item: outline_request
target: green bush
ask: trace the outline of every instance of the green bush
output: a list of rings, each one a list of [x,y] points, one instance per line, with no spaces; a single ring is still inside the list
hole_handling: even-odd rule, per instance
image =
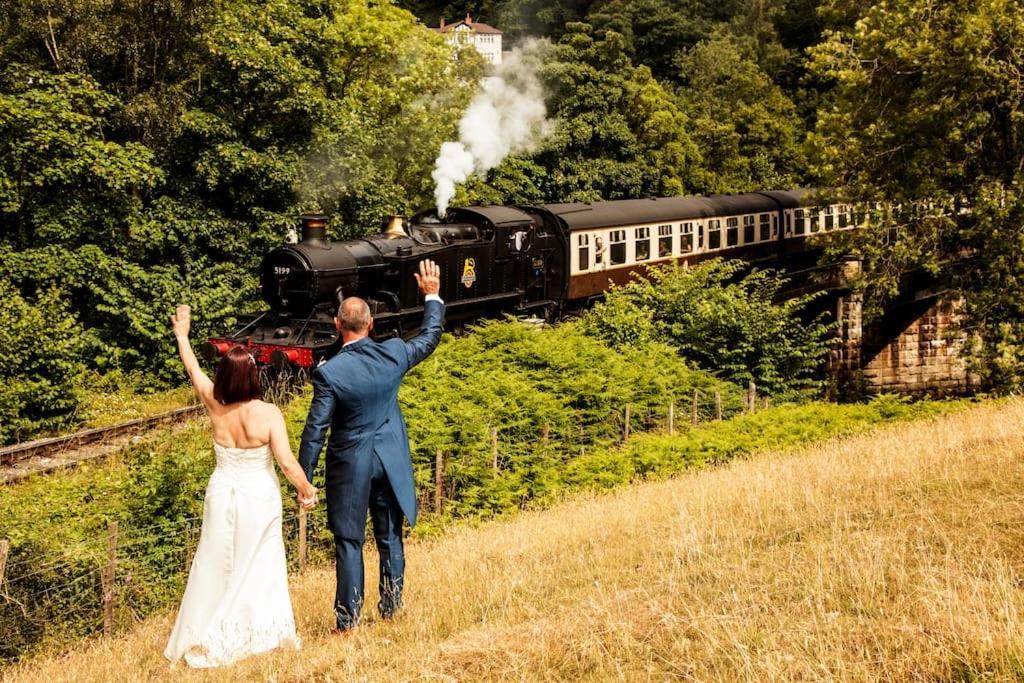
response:
[[[546,499],[560,487],[551,474],[581,449],[613,442],[622,435],[625,407],[630,404],[632,431],[639,431],[663,424],[670,402],[689,405],[696,388],[705,414],[712,413],[715,392],[719,391],[727,415],[740,410],[743,398],[738,388],[689,367],[671,348],[655,341],[613,349],[581,332],[577,324],[566,324],[535,330],[514,322],[495,322],[483,324],[471,334],[457,338],[448,337],[439,350],[409,376],[400,394],[409,428],[412,451],[420,483],[426,487],[431,481],[436,449],[441,449],[448,459],[448,511],[454,516],[488,514]],[[498,428],[498,470],[493,467],[490,428]],[[547,443],[541,441],[546,426]]]
[[[85,346],[84,333],[59,293],[54,290],[45,291],[33,301],[22,297],[19,292],[0,280],[0,365],[0,444],[11,443],[35,432],[58,429],[70,423],[80,400],[75,387],[84,369],[81,357]]]
[[[779,295],[787,279],[774,271],[755,270],[748,273],[749,266],[743,262],[715,259],[690,268],[670,266],[651,269],[646,276],[637,276],[627,285],[611,288],[605,300],[583,315],[583,330],[619,348],[655,338],[673,346],[686,359],[716,375],[742,385],[754,379],[760,392],[780,396],[819,391],[824,385],[820,372],[829,349],[829,326],[818,319],[806,323],[801,316],[813,295],[779,301]]]

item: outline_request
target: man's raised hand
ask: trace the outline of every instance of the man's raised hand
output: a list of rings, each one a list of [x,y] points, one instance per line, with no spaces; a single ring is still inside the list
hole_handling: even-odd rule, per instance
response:
[[[427,259],[419,263],[419,273],[414,274],[418,285],[421,292],[424,296],[432,294],[437,295],[440,289],[440,269],[438,265],[431,260]]]

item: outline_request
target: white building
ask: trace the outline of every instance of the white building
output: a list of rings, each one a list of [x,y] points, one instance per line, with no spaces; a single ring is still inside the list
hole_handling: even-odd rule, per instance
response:
[[[451,24],[446,24],[442,16],[439,27],[432,29],[445,35],[448,43],[454,45],[461,45],[472,44],[488,63],[500,64],[502,60],[502,32],[487,24],[473,21],[471,16],[467,14],[465,19]]]

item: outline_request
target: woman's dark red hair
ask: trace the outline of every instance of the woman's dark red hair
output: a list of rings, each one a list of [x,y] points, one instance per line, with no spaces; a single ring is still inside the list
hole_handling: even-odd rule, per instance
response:
[[[260,382],[258,369],[254,357],[243,345],[235,345],[221,358],[216,367],[213,392],[216,400],[222,404],[227,405],[262,398],[263,392]]]

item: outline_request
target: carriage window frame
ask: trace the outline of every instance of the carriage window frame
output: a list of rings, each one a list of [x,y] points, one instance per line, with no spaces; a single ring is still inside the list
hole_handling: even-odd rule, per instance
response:
[[[750,244],[758,241],[758,236],[756,231],[757,221],[756,217],[753,215],[744,215],[742,220],[743,226],[743,244]]]
[[[684,222],[680,224],[680,253],[690,253],[693,251],[694,243],[693,234],[694,230],[694,226],[693,222]]]
[[[726,247],[734,247],[739,245],[739,217],[728,217],[726,220]]]
[[[658,225],[658,258],[671,258],[675,253],[675,234],[674,225],[670,224]]]
[[[824,229],[828,231],[835,229],[835,207],[830,205],[824,208]]]
[[[590,234],[586,233],[579,233],[577,236],[577,264],[579,272],[590,270]]]
[[[721,232],[721,223],[720,219],[713,219],[708,221],[707,240],[707,247],[709,251],[720,249],[722,245]]]
[[[838,220],[838,229],[844,229],[850,226],[850,219],[852,216],[852,211],[847,205],[842,205],[839,207]]]
[[[627,246],[626,229],[614,230],[610,231],[608,252],[609,254],[609,265],[621,265],[627,263]]]
[[[770,240],[772,235],[771,224],[771,214],[767,213],[761,213],[758,218],[758,235],[759,241],[766,241]]]
[[[821,219],[821,210],[816,207],[810,210],[810,220],[809,231],[811,234],[815,234],[821,231],[822,222]]]
[[[651,256],[651,251],[650,226],[634,227],[634,261],[637,262],[650,260]]]
[[[803,208],[794,210],[794,235],[802,235],[806,234],[806,212]]]

